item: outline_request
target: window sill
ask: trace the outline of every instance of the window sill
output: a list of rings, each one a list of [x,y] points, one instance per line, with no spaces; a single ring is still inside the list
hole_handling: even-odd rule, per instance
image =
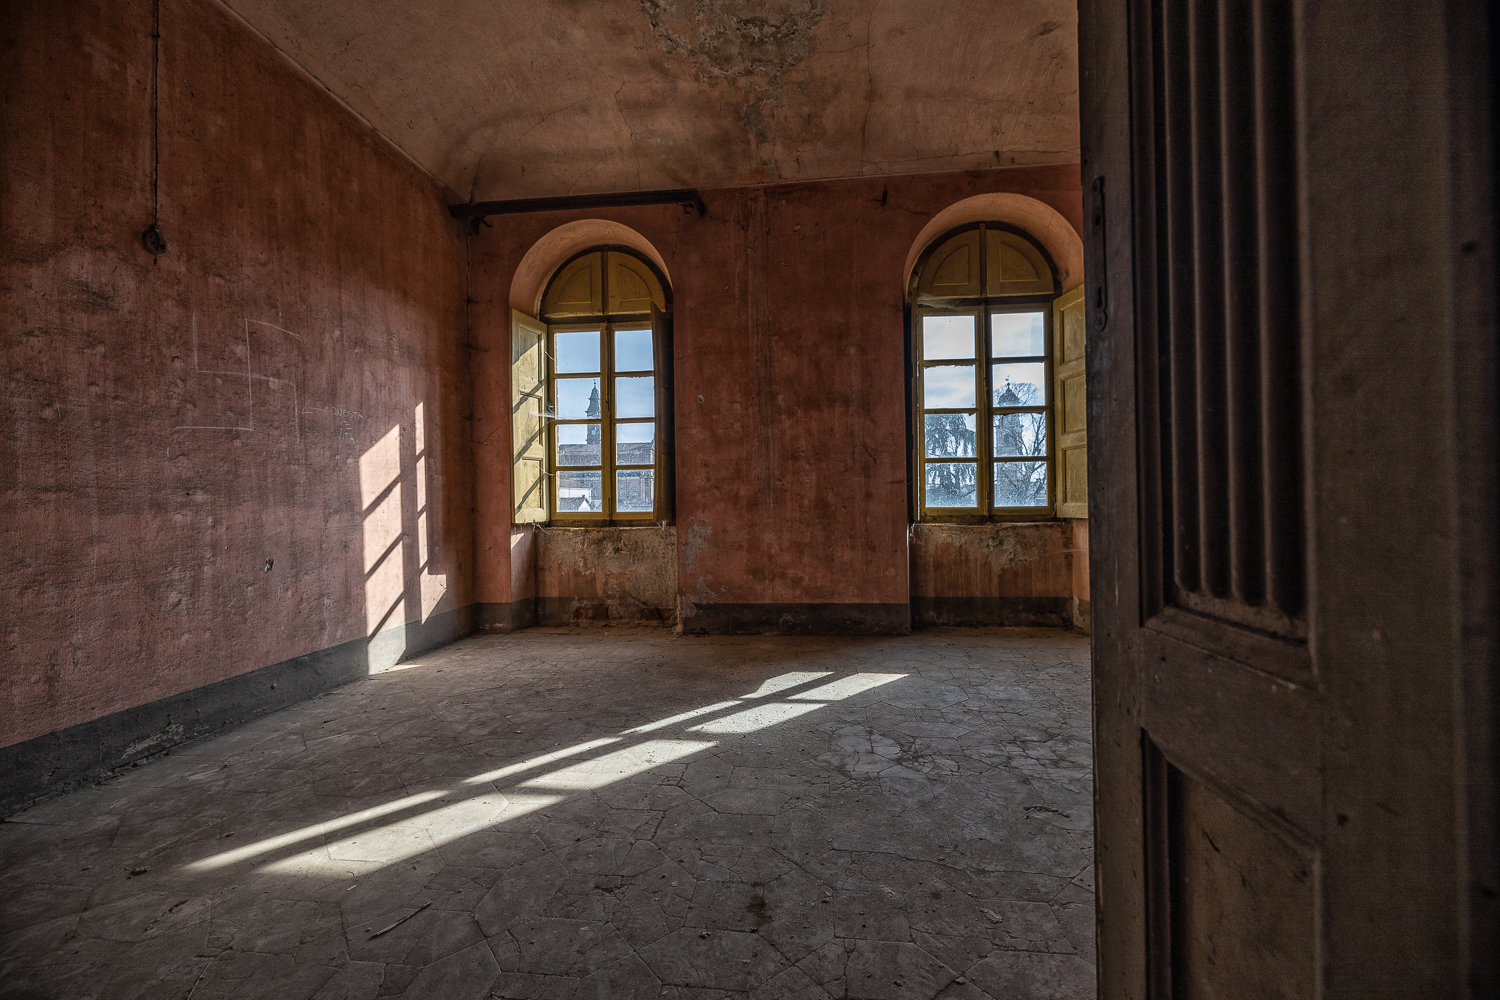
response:
[[[923,516],[911,523],[918,524],[968,525],[1046,523],[1055,523],[1068,519],[1048,512],[1046,514],[983,515],[955,515],[949,516],[935,515]]]
[[[551,521],[537,523],[538,527],[546,529],[630,528],[654,528],[673,527],[673,522],[642,519],[599,519],[561,520],[555,519]]]

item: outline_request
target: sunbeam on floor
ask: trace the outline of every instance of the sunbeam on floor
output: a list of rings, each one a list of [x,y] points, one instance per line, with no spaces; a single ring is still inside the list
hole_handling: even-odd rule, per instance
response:
[[[0,997],[553,998],[959,998],[1084,997],[1094,993],[1087,639],[1065,633],[1017,630],[942,630],[901,638],[679,637],[660,631],[587,628],[470,639],[134,769],[111,783],[46,802],[0,827]]]

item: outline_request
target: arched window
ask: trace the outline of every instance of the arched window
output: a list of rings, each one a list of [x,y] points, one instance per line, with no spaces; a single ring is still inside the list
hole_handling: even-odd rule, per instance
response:
[[[533,393],[542,416],[538,430],[545,438],[546,470],[536,479],[537,493],[546,479],[546,496],[533,500],[553,523],[645,523],[669,520],[671,507],[670,346],[669,300],[665,281],[650,262],[625,247],[596,247],[575,256],[557,270],[543,294],[541,322],[530,329],[535,344],[544,348],[545,373],[538,372]],[[524,318],[519,317],[517,336],[525,343]]]
[[[1053,307],[1059,291],[1058,271],[1048,253],[1023,231],[1000,223],[978,223],[952,231],[935,241],[920,257],[909,289],[912,305],[914,476],[918,519],[956,522],[1053,517],[1056,509]]]

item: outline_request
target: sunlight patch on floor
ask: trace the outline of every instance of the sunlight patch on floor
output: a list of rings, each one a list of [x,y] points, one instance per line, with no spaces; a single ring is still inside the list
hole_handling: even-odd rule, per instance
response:
[[[395,864],[489,827],[509,822],[577,795],[593,791],[718,746],[717,741],[698,739],[650,739],[578,761],[579,757],[620,743],[624,739],[722,713],[686,728],[689,733],[741,735],[757,732],[908,676],[900,673],[859,673],[797,693],[796,689],[831,676],[831,672],[795,671],[769,678],[748,696],[705,706],[624,731],[620,736],[598,738],[469,777],[452,789],[423,792],[201,859],[186,866],[190,871],[208,871],[292,849],[316,839],[350,831],[330,842],[307,848],[260,865],[256,871],[271,873],[301,872],[322,867],[340,870],[343,862]],[[505,788],[494,784],[564,760],[572,762]],[[386,818],[436,802],[446,803],[411,815]],[[747,701],[787,692],[785,701]]]

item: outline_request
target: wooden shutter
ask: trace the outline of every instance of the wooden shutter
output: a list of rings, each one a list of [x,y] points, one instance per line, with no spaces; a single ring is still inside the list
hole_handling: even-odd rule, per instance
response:
[[[538,320],[512,309],[511,343],[513,470],[513,523],[545,522],[550,518],[548,439],[546,418],[547,352],[547,326]]]
[[[658,281],[647,264],[628,254],[617,252],[608,252],[608,299],[610,315],[647,313],[652,310],[665,308],[665,298]]]
[[[672,316],[653,305],[651,309],[655,371],[657,439],[655,480],[656,484],[655,516],[657,521],[667,523],[675,521],[675,429],[673,366],[673,337]]]
[[[1052,269],[1037,248],[1022,236],[1005,230],[985,228],[985,295],[996,296],[1031,294],[1050,294],[1056,290]]]
[[[931,252],[921,266],[919,281],[916,290],[916,297],[919,301],[925,297],[976,297],[983,294],[981,275],[981,253],[980,230],[974,229],[953,237]]]
[[[1088,518],[1087,495],[1087,425],[1084,358],[1086,341],[1085,286],[1081,285],[1057,299],[1054,304],[1054,338],[1055,404],[1053,414],[1057,461],[1057,513],[1060,518]]]
[[[603,283],[603,252],[594,252],[578,258],[565,266],[550,280],[542,312],[555,322],[561,317],[574,316],[597,316],[604,312]]]

